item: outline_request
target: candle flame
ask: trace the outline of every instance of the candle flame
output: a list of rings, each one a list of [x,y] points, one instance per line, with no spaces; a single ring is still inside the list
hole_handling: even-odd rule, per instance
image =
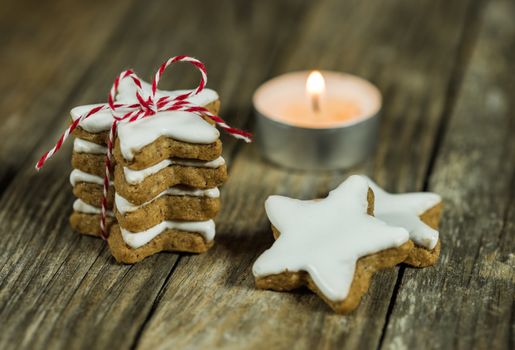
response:
[[[325,82],[324,78],[320,72],[316,70],[310,73],[307,79],[306,84],[306,89],[309,95],[312,96],[319,96],[324,93],[325,89]]]

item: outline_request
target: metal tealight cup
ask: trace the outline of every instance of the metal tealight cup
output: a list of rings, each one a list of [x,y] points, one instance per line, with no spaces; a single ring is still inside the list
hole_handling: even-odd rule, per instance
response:
[[[307,170],[328,170],[348,168],[363,161],[373,154],[376,147],[379,124],[379,120],[381,104],[381,96],[379,90],[369,82],[359,77],[344,75],[351,78],[362,84],[366,84],[377,100],[377,108],[369,115],[364,115],[336,126],[322,128],[297,126],[265,114],[257,101],[260,89],[266,89],[270,81],[260,86],[254,95],[254,103],[256,118],[256,140],[263,156],[268,160],[276,164],[289,168]],[[306,74],[306,72],[288,73],[291,74]],[[275,79],[282,79],[282,75]]]

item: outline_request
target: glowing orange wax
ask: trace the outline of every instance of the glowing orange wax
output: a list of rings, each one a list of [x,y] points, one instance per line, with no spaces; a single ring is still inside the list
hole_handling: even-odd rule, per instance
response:
[[[305,127],[315,128],[317,127],[330,126],[355,119],[356,117],[360,115],[360,106],[353,101],[327,100],[320,103],[320,110],[317,112],[313,111],[309,103],[298,103],[292,102],[291,104],[282,106],[277,111],[282,116],[282,120],[290,124],[301,125]]]
[[[366,80],[354,76],[336,72],[321,71],[321,76],[309,76],[309,72],[296,72],[283,75],[269,81],[261,86],[256,92],[254,98],[254,104],[257,110],[263,115],[278,122],[305,128],[332,128],[348,126],[374,115],[378,112],[381,104],[381,96],[378,90]],[[311,82],[311,87],[309,86],[308,75]]]

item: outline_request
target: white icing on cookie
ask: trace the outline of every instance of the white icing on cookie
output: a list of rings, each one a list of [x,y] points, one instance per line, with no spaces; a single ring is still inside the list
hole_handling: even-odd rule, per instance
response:
[[[206,221],[164,221],[153,227],[144,231],[138,232],[132,232],[125,229],[121,228],[122,237],[126,244],[132,248],[136,249],[146,244],[163,232],[168,229],[173,229],[181,231],[193,232],[201,234],[207,241],[213,241],[215,234],[215,224],[213,220]]]
[[[173,196],[187,196],[198,197],[219,198],[220,192],[218,188],[204,189],[187,189],[175,187],[171,187],[157,195],[157,196],[141,205],[135,205],[130,202],[117,193],[115,193],[115,201],[117,210],[122,214],[135,211],[149,204],[159,198],[166,195]]]
[[[131,123],[124,123],[119,125],[118,132],[121,153],[125,159],[132,160],[135,152],[139,151],[144,147],[152,143],[162,136],[185,142],[199,144],[209,144],[214,142],[218,139],[220,134],[216,127],[210,124],[197,114],[183,111],[170,111],[166,112],[159,112],[153,116],[141,119]]]
[[[130,184],[138,184],[142,182],[145,178],[156,173],[169,166],[175,165],[196,167],[203,168],[217,168],[224,165],[225,161],[223,157],[220,157],[216,159],[211,161],[190,160],[182,159],[166,159],[154,165],[144,169],[140,170],[132,170],[126,167],[123,168],[124,173],[126,181]]]
[[[98,133],[104,131],[109,130],[113,121],[111,113],[109,109],[105,109],[96,113],[79,123],[79,126],[86,131],[92,133]],[[93,108],[104,104],[90,104],[88,105],[78,106],[72,109],[70,113],[73,120],[75,120]]]
[[[97,113],[80,122],[79,126],[89,133],[97,133],[109,130],[113,121],[111,113],[109,109],[97,112]],[[137,103],[136,97],[136,87],[131,79],[124,79],[120,82],[116,101],[127,104]],[[219,97],[215,90],[205,89],[198,94],[187,99],[197,105],[204,106],[218,100]],[[82,115],[86,113],[91,109],[102,104],[90,104],[73,108],[70,113],[73,120],[75,120]],[[165,96],[174,97],[189,91],[187,90],[180,90],[170,91],[158,90],[156,94],[158,98]],[[142,81],[143,92],[150,95],[150,84]],[[123,114],[124,109],[118,109],[117,112]]]
[[[73,204],[73,210],[77,212],[89,214],[101,214],[101,208],[100,208],[90,205],[86,203],[80,199],[76,199]],[[112,211],[108,211],[106,212],[107,216],[114,217],[114,213]]]
[[[71,172],[70,177],[70,182],[72,186],[74,186],[78,183],[82,182],[98,184],[99,185],[103,185],[103,178],[99,176],[87,173],[82,171],[78,169],[75,169]],[[110,185],[112,186],[113,185],[112,181],[110,181]]]
[[[74,142],[73,151],[79,153],[100,154],[107,154],[107,147],[91,142],[82,139],[76,138],[75,138]]]
[[[124,79],[120,81],[116,98],[117,101],[123,103],[134,103],[137,89],[133,79]],[[217,92],[213,90],[205,88],[199,94],[189,97],[188,100],[195,105],[204,106],[219,99]],[[170,91],[157,89],[156,95],[157,99],[165,96],[174,97],[188,92],[191,90],[176,90]],[[141,81],[143,91],[146,97],[150,94],[151,89],[151,85],[145,81]]]
[[[439,232],[425,224],[420,218],[423,213],[441,202],[441,198],[438,194],[427,192],[396,194],[391,194],[385,191],[370,179],[366,177],[370,187],[373,191],[375,196],[374,206],[375,204],[374,215],[390,225],[398,226],[406,228],[409,232],[410,238],[415,244],[431,250],[435,248],[439,238]]]
[[[265,208],[270,221],[279,231],[280,235],[273,245],[260,256],[253,265],[253,273],[257,278],[288,271],[293,272],[306,271],[321,292],[331,301],[341,301],[347,297],[354,275],[356,261],[361,257],[376,253],[386,249],[399,247],[410,239],[408,232],[403,228],[389,226],[383,222],[367,214],[367,201],[368,183],[365,178],[358,176],[351,176],[324,199],[304,201],[280,196],[270,196],[265,203]]]

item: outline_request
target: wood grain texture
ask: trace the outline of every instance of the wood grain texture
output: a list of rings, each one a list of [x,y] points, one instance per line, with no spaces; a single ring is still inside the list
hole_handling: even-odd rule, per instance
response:
[[[452,1],[294,1],[155,1],[71,2],[52,0],[42,5],[32,0],[7,1],[0,14],[0,42],[3,48],[0,63],[13,68],[0,82],[0,104],[5,112],[0,129],[0,234],[0,349],[115,349],[222,348],[226,349],[432,348],[512,348],[513,304],[514,157],[513,75],[514,9],[509,0],[492,0],[483,16],[483,3],[470,0]],[[347,171],[305,173],[284,170],[262,161],[255,145],[243,145],[223,135],[225,154],[232,176],[222,192],[223,211],[218,219],[216,246],[204,255],[159,254],[133,266],[116,265],[103,241],[72,233],[66,220],[73,200],[68,180],[70,144],[38,175],[32,167],[39,154],[51,146],[66,123],[67,111],[74,105],[103,101],[116,73],[131,66],[147,81],[161,60],[178,53],[196,56],[206,63],[209,74],[208,86],[221,93],[222,117],[237,127],[252,127],[251,93],[267,78],[291,70],[315,67],[347,71],[373,80],[383,92],[385,103],[377,154],[366,163]],[[282,194],[300,198],[322,197],[350,174],[359,172],[369,174],[391,191],[431,189],[442,193],[448,203],[442,223],[443,259],[437,267],[421,270],[402,267],[378,273],[359,308],[349,316],[338,316],[310,292],[279,293],[255,290],[250,265],[274,241],[262,205],[269,194]],[[199,79],[186,64],[165,72],[162,88],[189,88]],[[26,13],[26,22],[19,21],[18,13]],[[38,120],[38,127],[31,129],[29,122]],[[41,62],[41,71],[34,70],[34,63]],[[469,51],[474,51],[469,67]]]
[[[513,249],[515,245],[515,127],[513,91],[515,84],[515,22],[515,2],[503,0],[494,0],[487,5],[482,26],[453,112],[445,134],[430,183],[430,189],[442,194],[446,204],[441,229],[443,248],[440,262],[435,269],[406,269],[388,326],[383,347],[387,349],[408,349],[418,347],[422,339],[430,340],[424,347],[434,349],[513,349],[513,311],[515,292],[515,258]]]
[[[263,207],[264,201],[269,194],[284,194],[300,198],[314,198],[325,194],[352,172],[362,171],[377,175],[393,189],[410,190],[420,189],[432,154],[436,135],[447,97],[446,90],[454,70],[453,61],[459,53],[462,34],[467,18],[467,3],[454,3],[453,8],[431,2],[411,4],[404,2],[354,2],[326,1],[311,10],[304,26],[299,28],[301,39],[288,48],[290,53],[279,65],[273,74],[313,66],[354,72],[377,82],[390,102],[385,107],[379,151],[376,157],[365,165],[347,172],[309,173],[287,171],[263,162],[253,145],[243,147],[230,170],[232,176],[223,191],[223,209],[218,221],[217,245],[206,255],[181,259],[141,337],[137,349],[177,347],[244,348],[252,349],[271,348],[277,349],[346,348],[373,348],[379,345],[397,275],[395,268],[376,275],[370,291],[354,314],[346,317],[335,316],[316,296],[309,293],[279,293],[255,290],[251,269],[252,261],[273,242]],[[392,24],[391,19],[400,15],[416,29],[409,31]],[[436,60],[432,52],[436,50],[443,57]],[[326,23],[339,23],[339,31]],[[445,29],[435,25],[434,21],[445,24]],[[420,42],[431,42],[426,48]]]

